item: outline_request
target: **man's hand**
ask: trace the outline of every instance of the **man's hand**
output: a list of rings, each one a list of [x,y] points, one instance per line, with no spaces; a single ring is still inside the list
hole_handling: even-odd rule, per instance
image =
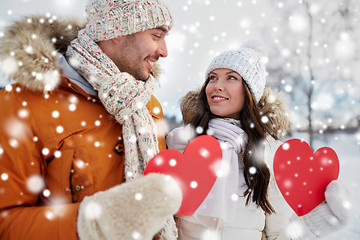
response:
[[[79,239],[151,239],[155,234],[161,230],[167,219],[177,212],[180,207],[182,199],[182,193],[180,188],[174,179],[167,175],[152,173],[132,181],[121,184],[105,191],[99,192],[91,196],[84,198],[79,207],[77,227]]]

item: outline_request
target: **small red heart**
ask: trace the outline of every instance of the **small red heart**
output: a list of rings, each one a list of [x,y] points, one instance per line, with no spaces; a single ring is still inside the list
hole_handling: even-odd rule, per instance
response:
[[[166,174],[172,176],[177,182],[182,190],[183,198],[181,206],[177,214],[185,216],[191,216],[201,204],[210,191],[217,177],[216,172],[221,169],[222,153],[219,142],[214,137],[206,135],[202,135],[192,140],[185,149],[183,154],[177,150],[173,149],[169,149],[162,151],[150,160],[144,171],[144,175],[153,172]]]
[[[328,184],[333,180],[337,179],[339,174],[339,163],[337,155],[333,149],[326,147],[320,148],[314,153],[309,145],[304,141],[297,139],[290,139],[282,144],[277,150],[274,157],[274,173],[276,182],[283,196],[289,205],[296,213],[299,216],[305,215],[325,200],[324,193]]]

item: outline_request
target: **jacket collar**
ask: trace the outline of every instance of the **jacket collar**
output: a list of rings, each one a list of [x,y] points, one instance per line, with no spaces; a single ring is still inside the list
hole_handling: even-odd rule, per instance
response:
[[[75,84],[85,92],[90,95],[97,96],[97,91],[92,87],[90,83],[85,80],[74,68],[70,66],[67,60],[64,55],[61,55],[59,62],[62,68],[61,69],[61,74],[68,77],[69,81],[70,79],[73,84],[71,85],[74,85]]]

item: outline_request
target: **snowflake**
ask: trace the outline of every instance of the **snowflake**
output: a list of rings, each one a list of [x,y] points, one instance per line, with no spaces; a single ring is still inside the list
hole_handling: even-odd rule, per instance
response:
[[[56,129],[56,132],[59,133],[63,133],[64,129],[62,126],[58,126]]]
[[[54,154],[55,158],[60,158],[62,155],[61,151],[57,150],[59,151],[55,151]]]
[[[48,197],[52,194],[51,193],[50,190],[46,189],[43,191],[43,196]]]
[[[1,180],[6,181],[7,181],[9,177],[7,173],[3,173],[2,175],[1,173]]]
[[[29,192],[36,194],[40,193],[42,190],[45,184],[44,179],[39,175],[33,175],[28,178],[26,182],[26,186]]]
[[[45,217],[49,220],[54,220],[55,216],[55,214],[51,211],[46,211],[45,213]]]
[[[9,57],[3,60],[1,65],[2,71],[9,75],[16,72],[18,69],[18,64],[15,58],[13,57]]]
[[[175,159],[170,159],[169,164],[169,165],[173,167],[177,165],[177,160]]]
[[[289,17],[289,26],[291,30],[295,33],[300,33],[306,30],[306,29],[308,25],[307,19],[302,15],[298,14],[295,14]]]
[[[55,110],[55,111],[52,112],[52,116],[53,118],[57,118],[61,115],[60,114],[59,112]]]
[[[18,116],[21,118],[27,118],[29,115],[29,111],[26,109],[20,109],[18,112]]]
[[[200,155],[205,158],[209,158],[210,154],[211,153],[207,150],[208,149],[202,148],[200,150]]]
[[[42,150],[42,154],[46,156],[47,155],[48,155],[50,151],[49,150],[48,148],[43,148]]]
[[[141,193],[136,193],[135,195],[135,199],[139,201],[142,200],[143,196]]]
[[[71,111],[75,111],[76,109],[76,105],[74,104],[70,104],[69,107],[70,112]]]
[[[190,187],[194,189],[198,187],[198,185],[197,181],[191,181],[190,183]]]
[[[253,175],[257,172],[256,168],[254,167],[250,167],[249,169],[249,173]]]
[[[93,201],[91,201],[87,203],[85,207],[85,217],[87,217],[89,219],[95,219],[99,217],[102,213],[102,209],[101,205]]]
[[[141,234],[139,232],[135,231],[134,232],[133,231],[131,235],[133,239],[141,239]]]
[[[220,240],[221,238],[220,233],[218,231],[210,229],[208,229],[204,231],[200,239],[205,239]]]

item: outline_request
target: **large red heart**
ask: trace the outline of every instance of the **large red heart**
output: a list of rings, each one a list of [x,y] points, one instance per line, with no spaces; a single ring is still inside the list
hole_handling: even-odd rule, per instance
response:
[[[185,149],[183,154],[175,149],[169,149],[162,151],[150,160],[144,171],[144,175],[153,172],[166,174],[172,176],[177,182],[182,190],[183,198],[181,206],[177,214],[185,216],[191,216],[201,204],[210,191],[217,177],[216,172],[221,168],[222,154],[219,142],[214,137],[206,135],[202,135],[192,140]]]
[[[292,139],[283,143],[277,150],[274,157],[274,171],[275,179],[280,190],[285,199],[290,206],[296,213],[299,216],[305,215],[325,200],[324,193],[328,184],[333,180],[337,179],[339,174],[339,164],[337,155],[333,149],[326,147],[320,148],[314,153],[309,145],[304,141],[297,139]]]

